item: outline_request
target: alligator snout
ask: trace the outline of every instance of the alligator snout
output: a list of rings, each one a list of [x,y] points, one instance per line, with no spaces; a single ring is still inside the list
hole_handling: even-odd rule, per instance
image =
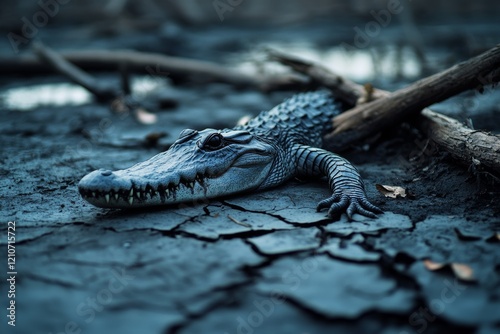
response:
[[[111,170],[101,169],[90,173],[80,180],[78,187],[79,191],[83,198],[95,204],[95,202],[100,202],[109,203],[110,198],[114,198],[117,202],[119,197],[128,198],[128,191],[132,186],[130,179],[119,176]]]
[[[118,176],[117,174],[110,170],[104,169],[100,169],[90,173],[83,178],[81,180],[78,185],[80,189],[102,191],[115,189],[117,188],[126,189],[131,187],[131,182],[122,177]]]

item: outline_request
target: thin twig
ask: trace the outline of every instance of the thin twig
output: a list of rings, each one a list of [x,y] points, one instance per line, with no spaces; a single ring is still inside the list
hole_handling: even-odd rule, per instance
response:
[[[311,78],[314,82],[323,86],[331,90],[334,94],[334,95],[353,106],[356,105],[359,99],[366,95],[366,91],[364,87],[353,82],[334,73],[327,68],[323,66],[277,50],[272,49],[268,49],[268,53],[270,58],[290,67],[296,71],[304,74]],[[374,99],[385,96],[389,94],[376,89],[371,92],[371,98]]]
[[[239,225],[250,228],[252,227],[251,225],[240,221],[229,215],[226,216],[233,222]]]
[[[111,87],[104,86],[98,81],[90,75],[68,61],[63,57],[48,47],[39,42],[35,42],[33,45],[33,49],[39,58],[41,60],[47,64],[53,69],[69,78],[73,82],[81,86],[90,92],[100,101],[108,101],[114,99],[119,96],[119,91]]]

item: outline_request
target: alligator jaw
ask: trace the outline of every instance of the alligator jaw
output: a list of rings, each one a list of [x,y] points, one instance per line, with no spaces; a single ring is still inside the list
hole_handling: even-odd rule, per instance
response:
[[[234,181],[232,173],[226,173],[217,177],[210,177],[197,174],[193,180],[182,179],[176,184],[171,183],[154,185],[148,183],[144,186],[139,187],[136,182],[141,180],[136,179],[130,182],[130,187],[124,188],[117,188],[91,187],[92,181],[101,178],[102,174],[106,174],[110,172],[101,170],[95,171],[89,174],[80,181],[79,187],[79,191],[82,197],[88,202],[96,206],[104,208],[135,208],[151,206],[156,206],[189,202],[194,203],[207,202],[207,199],[229,194],[233,194],[257,188],[270,171],[272,165],[257,170],[250,168],[244,168],[232,167],[238,170],[238,174],[241,180],[254,180],[246,182],[246,186],[242,188],[240,183]],[[117,175],[120,171],[112,172]],[[124,184],[128,182],[117,182]]]
[[[101,187],[101,190],[93,189],[89,186],[84,184],[89,180],[98,176],[104,172],[100,170],[89,174],[80,183],[85,186],[79,185],[79,192],[84,199],[95,206],[106,208],[118,208],[137,207],[161,205],[172,203],[176,203],[187,197],[194,199],[204,198],[207,190],[207,178],[198,174],[194,180],[183,180],[176,184],[161,184],[154,186],[148,183],[144,187],[140,187],[131,182],[128,188],[111,188],[106,189]]]

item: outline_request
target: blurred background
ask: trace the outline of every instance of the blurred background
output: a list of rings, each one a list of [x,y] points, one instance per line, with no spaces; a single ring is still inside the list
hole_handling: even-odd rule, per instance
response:
[[[27,1],[5,0],[0,5],[0,27],[3,37],[0,41],[0,84],[15,84],[11,76],[33,76],[45,71],[26,67],[20,62],[19,57],[32,54],[32,41],[39,40],[58,51],[71,50],[135,50],[215,62],[254,75],[268,75],[282,72],[284,68],[268,62],[263,49],[271,47],[322,63],[337,72],[361,83],[369,81],[383,88],[394,89],[423,76],[436,72],[488,49],[500,41],[500,2],[491,0],[469,1],[428,0],[424,1],[395,0],[385,1],[280,0],[271,2],[262,0],[189,0],[184,1],[150,0],[141,1],[127,0],[94,1],[54,0]],[[90,97],[79,86],[74,89],[50,94],[47,103],[56,103],[54,95],[64,102],[88,101]],[[0,99],[7,102],[8,106],[21,108],[30,98],[23,94],[14,96],[12,92],[0,93]],[[153,89],[157,83],[146,76],[137,89]]]
[[[370,1],[364,0],[341,1],[327,0],[278,0],[270,2],[263,0],[187,0],[183,1],[167,0],[147,0],[143,1],[121,0],[100,1],[96,0],[83,1],[66,0],[25,1],[5,0],[1,3],[0,25],[3,29],[10,30],[19,28],[19,18],[40,10],[40,4],[48,4],[55,3],[65,7],[52,21],[53,24],[94,24],[107,22],[110,29],[110,23],[127,22],[134,24],[161,24],[167,21],[171,21],[188,25],[219,23],[220,19],[214,10],[214,3],[220,6],[240,7],[237,11],[230,11],[232,17],[225,18],[234,22],[252,24],[288,24],[306,21],[316,17],[327,17],[338,20],[343,20],[359,18],[369,18],[369,11],[379,8],[386,8],[391,1],[381,0]],[[421,22],[442,22],[451,19],[471,20],[497,19],[500,12],[498,2],[491,0],[482,0],[474,1],[458,0],[452,1],[446,0],[422,1],[400,0],[391,2],[411,9],[417,19]]]
[[[261,43],[278,43],[299,49],[302,44],[303,52],[332,48],[340,45],[352,52],[388,48],[394,46],[411,46],[423,62],[425,57],[433,58],[425,53],[429,48],[438,46],[451,52],[474,53],[498,43],[500,2],[491,0],[469,1],[428,0],[424,1],[398,0],[356,1],[308,0],[275,1],[253,0],[188,0],[184,1],[152,0],[141,1],[127,0],[94,1],[54,0],[26,1],[6,0],[0,4],[0,28],[6,38],[2,38],[2,54],[17,54],[29,47],[32,40],[41,39],[54,47],[67,48],[125,48],[224,61],[232,52],[253,50]]]

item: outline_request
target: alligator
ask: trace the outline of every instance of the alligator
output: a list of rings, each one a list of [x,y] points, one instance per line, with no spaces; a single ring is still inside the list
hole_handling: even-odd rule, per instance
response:
[[[207,129],[201,131],[186,129],[181,132],[178,138],[167,150],[129,168],[115,171],[102,169],[94,171],[82,178],[78,185],[81,196],[91,204],[104,208],[134,208],[192,202],[257,190],[267,189],[281,184],[293,177],[308,176],[326,176],[332,193],[330,197],[319,202],[317,210],[328,209],[328,216],[338,217],[345,212],[351,221],[355,213],[374,218],[383,211],[367,200],[363,182],[357,170],[350,162],[338,155],[321,148],[323,136],[332,130],[331,118],[341,112],[343,105],[324,90],[297,94],[270,110],[263,112],[243,125],[221,130]]]

